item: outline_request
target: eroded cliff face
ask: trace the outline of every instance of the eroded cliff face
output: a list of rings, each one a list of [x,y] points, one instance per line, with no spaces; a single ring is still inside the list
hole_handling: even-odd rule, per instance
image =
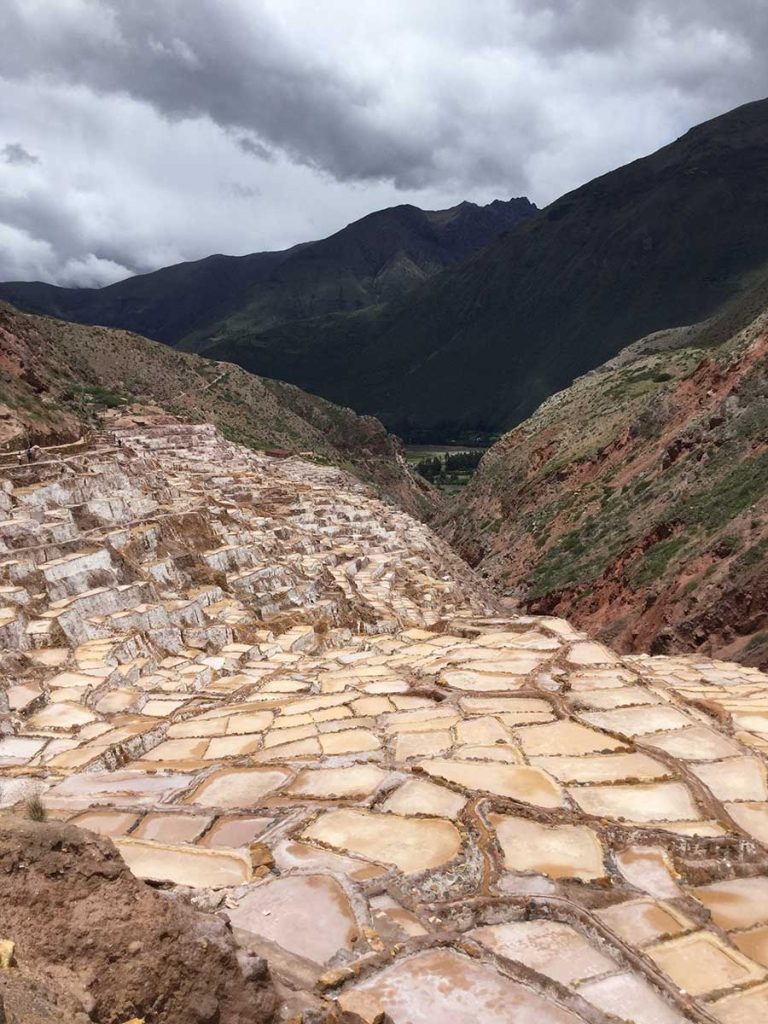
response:
[[[762,313],[724,343],[710,345],[711,328],[683,329],[650,337],[548,401],[531,418],[506,436],[488,452],[469,486],[440,522],[439,531],[487,578],[526,610],[561,614],[624,651],[702,651],[761,665],[768,663],[768,315]]]
[[[0,822],[0,938],[16,942],[18,967],[0,968],[0,988],[14,1014],[24,971],[59,992],[71,1019],[123,1024],[134,1015],[150,1024],[237,1024],[268,1019],[274,1000],[260,957],[266,958],[283,1020],[305,1024],[509,1024],[607,1024],[618,1017],[640,1024],[752,1024],[768,1014],[768,781],[768,676],[756,668],[697,656],[621,656],[558,617],[504,614],[476,575],[426,525],[385,503],[348,473],[296,459],[276,460],[229,442],[210,425],[120,423],[81,448],[1,470],[0,807],[18,814],[48,812],[49,824]],[[191,915],[187,902],[213,916]]]

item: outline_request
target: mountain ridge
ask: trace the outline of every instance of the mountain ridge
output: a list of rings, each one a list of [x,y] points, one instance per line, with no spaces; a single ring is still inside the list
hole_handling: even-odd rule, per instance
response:
[[[0,282],[0,297],[30,312],[81,322],[132,330],[156,340],[194,351],[204,348],[213,334],[227,334],[229,318],[235,317],[235,327],[261,330],[280,322],[343,310],[355,310],[400,294],[452,263],[457,262],[536,210],[523,198],[492,202],[485,206],[464,202],[444,211],[428,211],[406,204],[367,214],[324,239],[302,243],[281,251],[232,256],[217,254],[128,278],[102,288],[64,288],[39,282]]]

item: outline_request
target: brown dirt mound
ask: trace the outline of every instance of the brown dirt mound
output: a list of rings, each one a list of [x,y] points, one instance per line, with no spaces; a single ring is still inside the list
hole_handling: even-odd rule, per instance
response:
[[[32,972],[42,985],[78,999],[92,1021],[102,1024],[121,1024],[137,1016],[148,1024],[265,1024],[274,1018],[277,1002],[264,962],[257,958],[239,959],[232,935],[222,918],[197,912],[177,897],[163,895],[133,877],[110,840],[71,826],[6,818],[0,824],[0,938],[15,940],[19,972]],[[25,1019],[14,1005],[14,984],[3,985],[8,1019]]]

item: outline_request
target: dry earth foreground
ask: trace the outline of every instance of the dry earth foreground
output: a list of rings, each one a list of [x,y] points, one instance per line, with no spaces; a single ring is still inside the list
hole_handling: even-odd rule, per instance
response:
[[[274,461],[226,441],[210,426],[168,425],[118,430],[119,450],[104,441],[78,454],[2,470],[2,697],[0,804],[12,810],[38,792],[55,825],[25,824],[28,843],[52,828],[69,866],[39,871],[41,894],[79,872],[71,850],[113,859],[101,883],[128,885],[110,840],[135,875],[176,894],[137,888],[165,906],[200,907],[212,927],[223,978],[232,957],[230,925],[242,956],[266,957],[281,1003],[280,1020],[378,1020],[383,1012],[397,1024],[577,1024],[710,1022],[756,1024],[768,1018],[768,676],[753,668],[691,656],[621,658],[556,618],[500,616],[469,571],[423,524],[380,502],[350,475],[297,460]],[[99,1002],[106,969],[81,978],[86,1019],[121,1024],[135,1015],[147,1022],[264,1020],[271,1011],[267,992],[248,1018],[229,990],[211,991],[195,1017],[140,998],[141,972],[121,976],[122,1002]],[[12,1021],[12,972],[63,950],[75,975],[83,954],[70,940],[83,915],[51,921],[61,941],[40,938],[50,906],[40,898],[0,912],[0,939],[15,940],[18,966],[1,971]],[[3,825],[0,864],[7,892],[24,883],[24,846],[11,857]],[[139,941],[106,957],[111,972],[131,963]],[[128,895],[115,915],[115,942],[124,934]]]

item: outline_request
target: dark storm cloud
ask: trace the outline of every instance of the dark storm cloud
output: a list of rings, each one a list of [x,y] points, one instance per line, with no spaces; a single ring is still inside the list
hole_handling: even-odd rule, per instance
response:
[[[258,157],[263,160],[271,160],[273,157],[273,152],[257,140],[247,136],[241,136],[236,139],[237,146],[244,152],[250,155]]]
[[[372,112],[377,93],[366,85],[353,82],[305,52],[297,52],[256,7],[211,0],[160,0],[140,3],[106,0],[82,6],[82,17],[70,17],[66,8],[55,19],[59,31],[32,32],[25,0],[7,0],[0,20],[1,36],[17,41],[2,63],[4,76],[26,77],[40,73],[73,83],[83,82],[97,91],[125,93],[150,103],[171,118],[207,116],[221,126],[247,128],[296,159],[315,165],[342,179],[390,178],[404,184],[428,179],[432,154],[422,143],[411,143],[395,132],[377,128]],[[239,142],[247,150],[258,145],[255,139]],[[88,19],[89,9],[98,22]]]
[[[12,165],[30,165],[40,163],[39,158],[29,152],[20,143],[9,143],[0,150],[0,158],[6,163]]]

